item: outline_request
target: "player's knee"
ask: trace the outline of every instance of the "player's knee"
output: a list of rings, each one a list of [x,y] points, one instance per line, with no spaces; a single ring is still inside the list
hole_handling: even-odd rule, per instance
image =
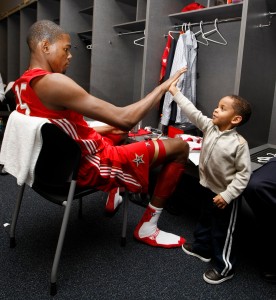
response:
[[[178,143],[178,148],[181,149],[181,152],[185,152],[183,153],[188,154],[189,152],[189,144],[185,141],[179,138],[180,139],[176,139],[176,140]]]
[[[181,139],[176,139],[177,141],[177,145],[179,152],[178,151],[179,155],[179,158],[182,160],[186,162],[187,158],[188,160],[189,150],[189,144],[185,141],[184,141]]]

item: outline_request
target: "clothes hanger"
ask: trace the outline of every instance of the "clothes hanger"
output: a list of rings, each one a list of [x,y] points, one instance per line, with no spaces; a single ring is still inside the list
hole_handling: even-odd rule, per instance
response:
[[[218,19],[215,19],[215,20],[214,24],[215,28],[209,31],[204,33],[204,38],[208,41],[206,42],[210,41],[218,44],[224,45],[227,45],[227,41],[225,39],[219,31],[217,25]],[[214,40],[207,37],[206,36],[206,35],[215,34],[213,33],[217,33],[222,40],[222,42],[220,41]]]
[[[169,36],[173,39],[175,39],[172,34],[172,33],[181,34],[185,33],[186,31],[186,27],[187,23],[183,23],[181,26],[181,30],[175,31],[171,31],[173,30],[168,31],[168,35],[163,35],[166,36],[164,37]],[[185,26],[185,31],[184,28],[184,24]]]
[[[144,47],[144,44],[143,44],[139,42],[145,39],[145,37],[141,37],[143,38],[139,38],[135,40],[134,39],[134,43],[135,45]]]
[[[173,39],[175,38],[172,36],[172,33],[182,34],[186,32],[186,26],[187,24],[186,23],[183,23],[181,27],[181,30],[175,31],[170,31],[172,30],[168,31],[168,35]],[[184,29],[184,25],[185,24],[185,31]]]
[[[181,34],[183,32],[181,31],[168,31],[168,35],[173,39],[176,39],[172,36],[172,32],[173,33]]]
[[[144,43],[140,43],[141,40],[142,42],[145,38],[145,36],[144,36],[141,38],[139,38],[133,41],[134,44],[138,46],[144,47]],[[145,31],[144,30],[144,35],[145,35]]]
[[[203,21],[200,21],[199,27],[200,25],[200,30],[195,33],[194,32],[195,37],[197,37],[197,35],[201,34],[201,35],[203,39],[202,41],[197,38],[196,39],[198,43],[200,43],[207,46],[209,45],[208,41],[205,37],[205,33],[203,31],[202,24],[203,26]],[[204,41],[206,42],[203,42]]]

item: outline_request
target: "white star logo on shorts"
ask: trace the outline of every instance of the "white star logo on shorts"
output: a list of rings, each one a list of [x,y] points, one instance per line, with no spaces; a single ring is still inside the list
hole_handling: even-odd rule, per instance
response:
[[[143,160],[143,155],[145,154],[143,154],[140,156],[135,153],[136,158],[133,160],[134,164],[135,162],[138,168],[139,164],[144,163],[145,163]]]

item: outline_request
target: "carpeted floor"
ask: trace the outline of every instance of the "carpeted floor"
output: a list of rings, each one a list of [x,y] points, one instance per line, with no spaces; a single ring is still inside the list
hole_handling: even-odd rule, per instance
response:
[[[254,229],[250,219],[244,216],[240,241],[239,262],[236,274],[233,279],[217,286],[209,285],[203,281],[202,276],[209,265],[187,255],[180,249],[165,249],[153,248],[135,241],[131,235],[145,208],[131,202],[129,206],[129,216],[126,247],[120,247],[120,239],[122,220],[122,209],[111,219],[103,215],[103,211],[106,195],[100,192],[84,199],[84,217],[81,221],[77,217],[77,203],[74,203],[59,267],[58,274],[58,292],[54,299],[125,299],[166,299],[213,300],[220,299],[247,300],[276,299],[276,286],[263,282],[259,277],[256,261],[257,245],[265,245],[261,238],[254,236]],[[9,249],[9,226],[5,223],[10,223],[17,191],[16,182],[12,176],[0,176],[0,219],[1,223],[0,238],[0,299],[51,299],[49,292],[50,272],[63,212],[62,208],[48,202],[27,187],[18,222],[16,234],[17,247],[13,249]],[[183,202],[176,216],[164,210],[159,223],[160,228],[183,236],[190,241],[198,212],[196,200],[188,199],[183,195]]]

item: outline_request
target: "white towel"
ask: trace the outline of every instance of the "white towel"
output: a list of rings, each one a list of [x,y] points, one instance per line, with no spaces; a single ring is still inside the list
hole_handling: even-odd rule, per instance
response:
[[[5,131],[0,154],[0,164],[4,165],[4,170],[14,176],[17,180],[17,185],[22,185],[25,183],[32,187],[34,179],[34,170],[36,162],[42,146],[42,141],[40,129],[43,124],[51,122],[48,119],[24,115],[16,111],[14,111],[10,114]]]

